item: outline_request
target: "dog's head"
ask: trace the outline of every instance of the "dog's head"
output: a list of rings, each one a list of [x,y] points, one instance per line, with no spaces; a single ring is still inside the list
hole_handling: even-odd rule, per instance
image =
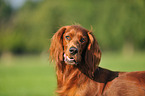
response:
[[[52,38],[52,40],[50,48],[50,54],[51,58],[55,60],[57,62],[65,62],[65,64],[72,65],[76,65],[76,66],[80,65],[82,66],[86,66],[86,69],[90,69],[93,73],[94,71],[98,65],[100,61],[101,57],[101,52],[97,42],[92,32],[88,31],[88,30],[76,25],[71,25],[73,26],[65,26],[61,28],[56,32]]]

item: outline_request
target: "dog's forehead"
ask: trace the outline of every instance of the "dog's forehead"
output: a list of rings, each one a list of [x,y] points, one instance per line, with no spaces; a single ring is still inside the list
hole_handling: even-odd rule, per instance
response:
[[[70,28],[65,32],[74,36],[75,35],[79,35],[86,36],[88,32],[88,31],[84,29],[80,29]]]

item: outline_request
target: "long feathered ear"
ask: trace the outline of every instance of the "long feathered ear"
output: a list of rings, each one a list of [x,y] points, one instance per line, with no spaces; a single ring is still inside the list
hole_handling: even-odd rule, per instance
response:
[[[51,43],[49,51],[50,51],[50,58],[51,60],[55,60],[56,62],[63,61],[63,34],[64,34],[67,27],[68,26],[63,26],[65,27],[61,27],[54,35],[51,40]]]
[[[85,60],[86,64],[88,67],[88,74],[91,78],[92,77],[94,76],[94,72],[95,70],[98,66],[100,62],[101,56],[101,51],[99,47],[98,42],[96,40],[94,35],[90,32],[88,32],[89,41],[88,44],[85,55]]]

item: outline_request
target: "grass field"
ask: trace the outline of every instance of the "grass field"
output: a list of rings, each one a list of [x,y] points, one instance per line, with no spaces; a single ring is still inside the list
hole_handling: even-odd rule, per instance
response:
[[[53,64],[50,64],[48,60],[47,56],[28,55],[20,56],[11,56],[7,55],[9,56],[4,56],[0,58],[0,96],[55,96],[56,83],[56,79],[55,72]],[[126,71],[134,71],[145,70],[145,56],[144,52],[140,53],[134,53],[134,55],[121,55],[123,54],[118,55],[118,53],[103,53],[101,62],[100,66],[104,67],[105,68],[113,70]]]

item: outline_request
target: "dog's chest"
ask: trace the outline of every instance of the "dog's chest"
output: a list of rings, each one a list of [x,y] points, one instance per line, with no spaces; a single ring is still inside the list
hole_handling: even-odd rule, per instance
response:
[[[91,83],[93,82],[87,81],[85,83],[78,85],[77,83],[70,87],[71,88],[66,91],[65,92],[63,96],[101,96],[101,92],[98,91],[101,91],[96,89],[99,89],[95,86],[93,85],[96,85]]]

